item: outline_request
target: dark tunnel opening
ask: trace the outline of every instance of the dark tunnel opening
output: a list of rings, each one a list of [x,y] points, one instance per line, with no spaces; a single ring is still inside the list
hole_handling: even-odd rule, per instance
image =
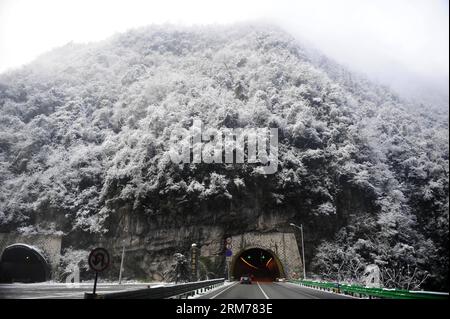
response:
[[[258,248],[251,248],[240,253],[236,258],[233,267],[233,277],[238,280],[242,276],[249,276],[256,281],[274,281],[278,278],[283,277],[283,272],[277,257],[269,251]]]
[[[43,256],[35,249],[27,245],[16,244],[6,248],[3,252],[0,259],[0,282],[6,283],[21,282],[26,283],[39,282],[43,282],[47,280],[49,276],[49,265]]]

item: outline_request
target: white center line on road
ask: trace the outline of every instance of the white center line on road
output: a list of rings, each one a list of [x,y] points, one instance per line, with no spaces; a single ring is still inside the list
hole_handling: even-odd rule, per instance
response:
[[[266,294],[260,285],[258,281],[257,284],[263,294],[266,299],[269,299],[268,295]]]
[[[210,298],[210,299],[214,299],[221,294],[237,284],[239,282],[234,282],[236,283],[232,284],[215,295]]]

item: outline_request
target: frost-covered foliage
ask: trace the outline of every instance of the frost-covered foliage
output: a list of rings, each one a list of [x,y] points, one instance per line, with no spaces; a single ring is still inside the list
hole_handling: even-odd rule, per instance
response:
[[[174,256],[175,262],[171,265],[170,269],[166,272],[164,276],[166,280],[177,283],[182,282],[187,282],[191,280],[191,271],[188,259],[183,254],[179,253],[175,253]]]
[[[331,262],[330,277],[341,276],[334,266],[349,263],[349,256],[364,264],[376,263],[387,269],[401,269],[408,266],[430,273],[428,281],[431,286],[440,288],[447,283],[448,259],[448,114],[429,114],[427,106],[410,107],[386,88],[375,85],[351,73],[324,57],[304,48],[288,35],[273,27],[244,25],[235,27],[193,28],[153,27],[129,32],[96,44],[80,45],[70,44],[49,53],[24,68],[0,76],[0,229],[11,229],[56,221],[63,232],[79,231],[97,234],[108,232],[108,219],[114,212],[115,202],[129,203],[133,213],[151,216],[173,209],[191,211],[206,203],[218,207],[229,207],[257,194],[262,206],[278,210],[290,208],[301,209],[303,216],[343,216],[344,226],[336,235],[316,249],[316,272]],[[262,177],[255,165],[174,165],[169,159],[167,142],[173,129],[190,127],[194,118],[200,119],[206,126],[218,128],[275,127],[279,129],[280,144],[278,173]],[[346,216],[346,206],[353,193],[361,194],[371,208]]]
[[[85,250],[80,250],[70,247],[65,249],[64,249],[60,262],[61,266],[59,269],[59,276],[62,281],[68,276],[76,272],[83,274],[89,270],[89,266],[87,260],[89,255],[89,251]]]

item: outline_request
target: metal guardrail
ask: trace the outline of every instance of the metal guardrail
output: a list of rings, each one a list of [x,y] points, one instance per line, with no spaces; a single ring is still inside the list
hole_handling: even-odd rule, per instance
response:
[[[223,277],[219,279],[207,280],[203,281],[165,286],[151,288],[151,287],[143,289],[125,291],[109,293],[96,293],[95,295],[92,293],[85,293],[84,299],[159,299],[170,298],[172,297],[193,295],[195,292],[199,292],[201,290],[208,290],[224,284],[225,280]]]
[[[369,288],[361,286],[326,282],[309,281],[305,281],[290,281],[308,287],[335,292],[362,298],[365,297],[372,298],[395,299],[449,299],[449,294],[447,293],[420,291],[412,291],[396,289],[376,288]]]

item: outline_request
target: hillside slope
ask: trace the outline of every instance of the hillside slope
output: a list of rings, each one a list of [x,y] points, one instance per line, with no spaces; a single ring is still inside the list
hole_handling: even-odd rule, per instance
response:
[[[165,26],[133,30],[102,42],[84,45],[69,44],[44,55],[28,66],[0,76],[0,231],[51,233],[61,232],[66,235],[64,246],[67,251],[89,249],[92,242],[129,238],[133,251],[128,262],[138,277],[163,273],[170,256],[176,251],[187,251],[193,241],[206,245],[214,242],[217,249],[209,253],[217,256],[210,271],[218,273],[222,269],[219,246],[223,236],[248,231],[265,231],[288,228],[288,222],[304,223],[306,231],[308,270],[327,279],[354,280],[367,264],[375,263],[382,267],[386,286],[405,286],[393,275],[416,271],[413,282],[429,289],[448,289],[448,114],[428,114],[427,106],[411,107],[390,91],[349,72],[326,58],[303,47],[287,34],[272,26],[241,25],[233,27],[180,28]],[[236,128],[274,127],[279,129],[279,165],[277,174],[264,175],[252,164],[231,165],[205,164],[175,165],[169,160],[167,142],[172,131],[179,127],[190,128],[194,119],[201,119],[206,126]]]

